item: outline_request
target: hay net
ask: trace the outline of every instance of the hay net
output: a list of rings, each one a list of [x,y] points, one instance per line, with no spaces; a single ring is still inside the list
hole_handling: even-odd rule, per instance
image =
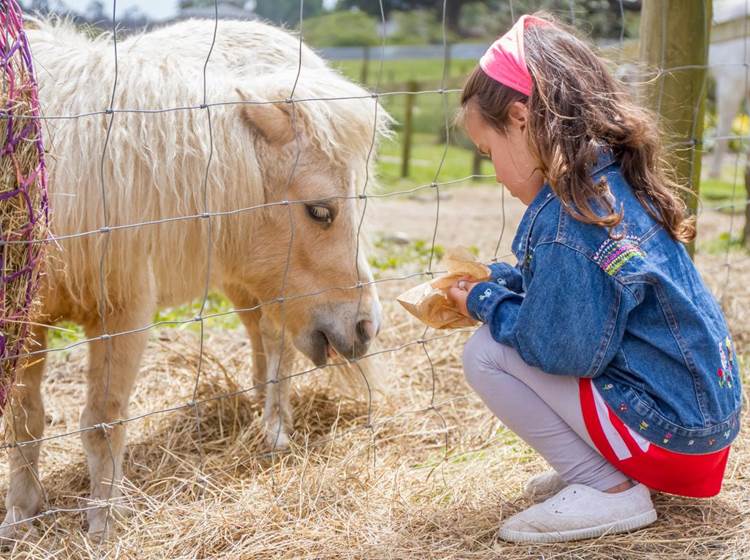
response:
[[[18,360],[27,342],[30,311],[34,303],[40,276],[40,263],[44,246],[40,240],[46,238],[49,215],[46,172],[36,83],[28,41],[24,32],[21,12],[15,0],[0,0],[0,140],[0,254],[2,261],[0,292],[2,307],[0,314],[0,414],[2,414]]]

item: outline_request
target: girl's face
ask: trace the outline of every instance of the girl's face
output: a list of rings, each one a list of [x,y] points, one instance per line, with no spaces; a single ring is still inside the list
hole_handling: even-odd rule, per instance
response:
[[[468,135],[481,153],[491,158],[496,174],[496,180],[506,186],[510,193],[527,205],[532,201],[544,183],[544,178],[538,163],[531,153],[525,135],[528,111],[525,104],[516,101],[511,105],[505,132],[501,132],[483,119],[477,106],[476,101],[472,99],[467,103],[464,124]]]

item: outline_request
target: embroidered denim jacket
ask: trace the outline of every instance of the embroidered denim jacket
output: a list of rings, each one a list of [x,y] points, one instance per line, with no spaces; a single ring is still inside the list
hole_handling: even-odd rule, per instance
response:
[[[682,244],[673,240],[637,200],[610,151],[602,151],[591,172],[595,182],[605,175],[616,206],[624,208],[624,218],[613,233],[621,239],[610,238],[605,227],[582,223],[569,215],[546,183],[526,210],[511,246],[519,264],[494,263],[490,281],[479,283],[470,292],[466,305],[471,316],[488,324],[494,340],[516,349],[525,362],[549,373],[591,378],[603,398],[624,423],[655,445],[683,453],[710,453],[729,445],[739,432],[741,405],[740,368],[728,328],[719,305],[704,284]]]

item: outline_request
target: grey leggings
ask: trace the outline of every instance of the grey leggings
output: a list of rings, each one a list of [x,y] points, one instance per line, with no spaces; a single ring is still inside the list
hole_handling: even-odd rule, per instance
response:
[[[553,375],[526,364],[515,349],[501,344],[492,338],[487,325],[482,325],[466,343],[463,353],[463,364],[467,381],[490,409],[501,421],[541,455],[566,482],[583,484],[603,491],[627,481],[627,477],[604,458],[596,449],[585,426],[580,403],[578,381],[577,377]]]

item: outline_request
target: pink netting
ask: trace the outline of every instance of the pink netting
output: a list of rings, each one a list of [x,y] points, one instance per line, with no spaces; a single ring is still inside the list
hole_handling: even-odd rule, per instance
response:
[[[29,324],[29,317],[39,283],[40,266],[48,224],[47,182],[36,81],[28,41],[24,32],[21,11],[15,0],[0,0],[0,138],[0,251],[2,266],[0,273],[0,296],[2,300],[2,309],[0,313],[0,415],[4,407],[20,355],[25,351]]]

